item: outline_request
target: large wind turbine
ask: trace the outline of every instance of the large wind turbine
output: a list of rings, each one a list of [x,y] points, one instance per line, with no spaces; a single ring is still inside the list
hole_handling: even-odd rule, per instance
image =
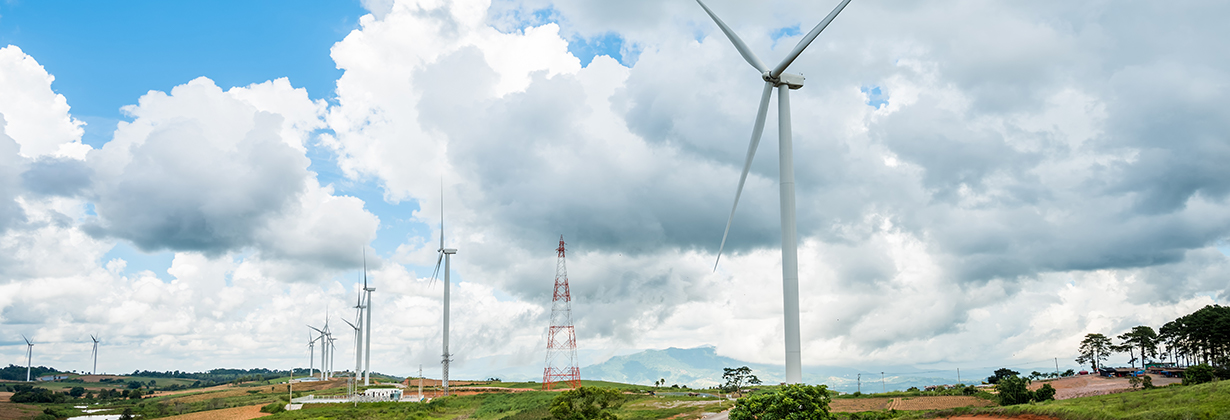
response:
[[[28,347],[27,350],[27,373],[26,382],[31,382],[31,368],[32,352],[32,348],[34,344],[27,338],[23,334],[22,337],[26,342]]]
[[[93,363],[93,367],[92,374],[96,374],[97,366],[97,360],[98,348],[100,339],[91,334],[91,338],[93,341],[93,349],[92,353]]]
[[[449,396],[449,365],[450,361],[449,344],[450,289],[450,257],[458,251],[455,249],[445,248],[443,214],[444,209],[443,202],[443,185],[441,188],[441,219],[440,248],[438,249],[439,257],[432,278],[433,282],[436,278],[440,271],[441,262],[443,262],[444,271],[443,286],[443,335],[442,374],[442,380],[441,385],[445,396]]]
[[[726,35],[745,60],[760,73],[760,77],[765,83],[746,158],[715,265],[715,270],[728,235],[733,217],[764,127],[766,115],[773,89],[777,87],[779,98],[779,156],[782,247],[782,257],[786,362],[786,383],[801,383],[801,354],[799,318],[796,214],[790,105],[789,107],[789,91],[803,87],[804,77],[800,75],[785,73],[786,69],[819,34],[846,6],[851,0],[843,0],[829,15],[810,31],[776,67],[770,68],[764,65],[740,38],[700,0],[696,0]]]
[[[365,247],[363,253],[363,275],[364,287],[363,289],[366,293],[366,309],[367,313],[366,320],[366,325],[362,332],[366,334],[366,349],[365,366],[363,370],[364,382],[365,386],[370,385],[370,370],[371,330],[372,308],[372,292],[376,289],[373,287],[369,287],[367,280],[367,272],[365,252]]]

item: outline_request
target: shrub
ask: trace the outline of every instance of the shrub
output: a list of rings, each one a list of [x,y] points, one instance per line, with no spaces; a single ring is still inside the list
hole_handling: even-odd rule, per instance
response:
[[[1028,390],[1028,380],[1015,375],[1001,378],[996,386],[998,393],[1000,404],[1006,406],[1028,403],[1033,397],[1032,392]]]
[[[776,392],[755,394],[738,400],[735,407],[731,410],[729,416],[730,420],[788,420],[825,419],[829,417],[829,404],[830,400],[826,385],[813,386],[798,384],[791,384],[778,389]]]
[[[619,406],[623,403],[623,396],[616,390],[582,386],[582,387],[562,392],[553,400],[550,408],[551,418],[559,420],[616,420],[616,416],[608,411]]]
[[[285,411],[285,405],[280,402],[274,402],[261,407],[260,411],[266,413],[276,414]]]
[[[1034,392],[1034,399],[1039,402],[1044,401],[1053,400],[1056,393],[1056,389],[1049,384],[1044,384],[1041,388]]]
[[[1212,381],[1214,377],[1213,372],[1213,368],[1207,364],[1199,364],[1186,369],[1184,373],[1183,384],[1186,385],[1198,384]]]

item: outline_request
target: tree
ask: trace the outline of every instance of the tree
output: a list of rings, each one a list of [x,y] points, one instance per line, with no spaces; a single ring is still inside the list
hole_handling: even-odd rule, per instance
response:
[[[813,386],[802,384],[789,384],[772,393],[760,393],[738,399],[735,406],[729,413],[729,420],[800,420],[823,419],[829,418],[829,405],[830,399],[826,386],[822,385]]]
[[[724,368],[723,379],[727,382],[722,388],[725,392],[737,393],[741,392],[744,384],[760,384],[761,382],[756,376],[752,374],[752,370],[746,366],[736,368]]]
[[[1074,360],[1079,364],[1090,364],[1093,370],[1097,371],[1101,362],[1107,359],[1112,344],[1109,338],[1102,334],[1098,333],[1091,333],[1086,335],[1084,340],[1080,344],[1078,351],[1080,355]]]
[[[996,386],[999,400],[1001,405],[1014,405],[1027,403],[1034,398],[1033,392],[1028,390],[1029,380],[1015,375],[1001,378]]]
[[[550,407],[551,418],[558,420],[614,420],[618,419],[609,410],[617,407],[623,403],[623,397],[617,390],[582,386],[582,387],[562,392],[554,398]]]
[[[1141,359],[1143,368],[1150,358],[1155,358],[1158,354],[1158,345],[1159,338],[1157,333],[1149,326],[1136,326],[1129,332],[1119,336],[1120,340],[1124,340],[1124,345],[1129,345],[1133,346],[1137,349]]]
[[[987,378],[987,383],[992,384],[998,384],[1002,379],[1013,376],[1019,375],[1019,372],[1006,368],[1000,368],[994,372],[994,375]]]
[[[1048,383],[1043,385],[1041,388],[1034,392],[1034,397],[1035,401],[1042,402],[1042,401],[1053,400],[1056,393],[1057,392],[1055,388],[1051,386],[1052,385]]]
[[[82,396],[86,393],[85,388],[79,386],[77,387],[70,388],[69,395],[75,398],[78,398]]]

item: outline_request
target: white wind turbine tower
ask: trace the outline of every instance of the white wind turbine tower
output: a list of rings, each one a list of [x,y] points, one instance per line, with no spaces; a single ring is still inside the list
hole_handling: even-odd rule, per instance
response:
[[[439,257],[432,278],[433,282],[436,278],[440,271],[441,262],[443,262],[444,271],[443,286],[443,335],[442,374],[442,380],[441,385],[445,396],[449,396],[449,365],[451,356],[449,352],[449,327],[450,305],[450,256],[456,253],[456,249],[445,248],[443,214],[444,210],[443,201],[443,185],[441,188],[441,219],[440,248],[438,249]]]
[[[328,357],[330,344],[329,339],[327,323],[325,329],[318,329],[309,325],[310,328],[320,333],[316,340],[320,341],[322,348],[321,362],[322,370],[320,378],[327,381],[329,368],[328,363],[329,358]]]
[[[349,326],[351,326],[355,334],[355,343],[356,367],[353,382],[355,387],[354,391],[357,392],[358,380],[360,375],[362,348],[362,328],[355,324],[361,324],[361,319],[356,317],[356,323],[351,323],[345,319],[341,319]]]
[[[22,337],[26,342],[28,347],[27,350],[27,373],[26,382],[31,382],[31,368],[32,352],[32,348],[34,344],[27,338],[23,334]]]
[[[728,234],[735,211],[763,130],[767,111],[773,88],[777,87],[779,98],[779,158],[782,247],[782,257],[786,362],[786,383],[801,383],[801,353],[799,317],[797,239],[791,120],[789,101],[789,91],[803,87],[804,77],[800,75],[785,73],[786,69],[819,34],[846,6],[851,0],[844,0],[823,20],[806,35],[775,68],[766,67],[739,37],[701,1],[697,0],[700,5],[726,35],[745,60],[757,70],[765,83],[744,166],[737,188],[734,201],[715,264],[715,271]]]
[[[372,292],[376,289],[373,287],[369,287],[367,280],[367,272],[365,252],[364,247],[363,256],[363,276],[364,286],[363,291],[366,292],[366,325],[362,332],[366,335],[366,349],[365,365],[363,370],[364,386],[370,385],[370,370],[371,330],[372,308]],[[364,322],[360,318],[359,322]]]
[[[91,334],[91,338],[93,341],[93,349],[92,353],[93,363],[93,367],[92,374],[96,374],[97,366],[97,358],[98,350],[100,339]]]
[[[314,366],[315,359],[314,352],[314,346],[318,338],[312,338],[311,333],[309,333],[309,351],[310,349],[309,377],[315,377]]]
[[[364,333],[363,326],[364,315],[363,311],[366,306],[364,303],[364,290],[360,289],[357,294],[356,310],[355,323],[351,326],[357,329],[356,334],[356,371],[355,369],[356,387],[358,379],[362,374],[362,358],[363,346],[362,342]]]

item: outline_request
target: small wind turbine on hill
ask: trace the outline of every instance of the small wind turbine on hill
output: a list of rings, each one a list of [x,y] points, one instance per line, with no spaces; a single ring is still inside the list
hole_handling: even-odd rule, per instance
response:
[[[318,329],[309,325],[307,326],[319,333],[317,340],[320,341],[322,348],[322,354],[321,363],[322,369],[321,380],[328,380],[331,376],[330,372],[332,367],[330,366],[331,344],[331,336],[329,332],[327,320],[324,329]]]
[[[769,102],[774,88],[779,92],[779,164],[782,244],[782,257],[786,358],[786,383],[801,383],[801,354],[799,316],[797,239],[791,117],[789,102],[789,91],[802,88],[804,76],[785,73],[787,68],[848,4],[851,0],[844,0],[823,20],[806,35],[775,68],[766,67],[738,36],[700,0],[696,0],[726,35],[745,60],[760,73],[760,77],[765,83],[744,166],[737,188],[732,208],[715,263],[715,271],[728,235],[733,217],[764,127]]]
[[[343,318],[342,321],[344,322],[354,330],[355,336],[356,367],[353,381],[354,391],[357,392],[358,380],[360,375],[362,350],[362,331],[361,327],[355,324],[361,324],[361,319],[356,318],[356,323],[352,323]]]
[[[312,337],[311,333],[309,333],[309,344],[308,342],[310,352],[309,377],[315,377],[314,366],[315,359],[314,352],[314,348],[315,344],[318,339]]]
[[[27,338],[22,334],[23,339],[27,344],[27,373],[26,382],[31,382],[31,371],[32,349],[34,344]]]
[[[92,353],[93,363],[93,367],[92,374],[96,374],[97,368],[97,357],[100,339],[91,334],[91,338],[93,341],[93,349]]]
[[[441,262],[443,262],[443,331],[442,380],[441,385],[445,396],[449,396],[449,365],[450,361],[449,344],[450,289],[450,257],[458,251],[455,249],[445,248],[443,189],[442,185],[441,190],[441,217],[440,246],[438,250],[439,256],[431,281],[435,280],[440,272]]]

